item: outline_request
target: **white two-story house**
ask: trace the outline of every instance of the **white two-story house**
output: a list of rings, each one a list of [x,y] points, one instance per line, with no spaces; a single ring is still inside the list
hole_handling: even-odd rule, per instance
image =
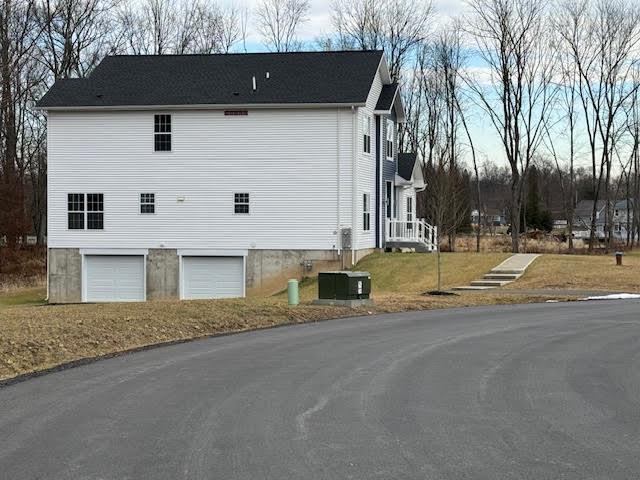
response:
[[[401,173],[398,168],[398,124],[405,120],[398,86],[391,83],[383,52],[375,51],[209,55],[107,56],[87,78],[58,80],[38,104],[48,118],[48,294],[50,302],[141,301],[154,298],[208,298],[244,296],[253,292],[269,293],[283,289],[287,278],[307,276],[321,269],[347,268],[375,249],[403,246],[432,248],[433,231],[416,216],[415,191],[425,186],[416,156],[406,156]]]

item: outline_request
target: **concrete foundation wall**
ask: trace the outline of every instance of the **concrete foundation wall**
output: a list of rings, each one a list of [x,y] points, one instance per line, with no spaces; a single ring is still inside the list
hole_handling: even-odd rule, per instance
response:
[[[156,299],[179,298],[179,258],[175,249],[150,249],[148,252],[146,268],[147,296],[149,300]]]
[[[82,265],[81,256],[78,248],[57,248],[48,250],[49,294],[49,303],[74,303],[81,302],[81,275]]]
[[[351,251],[344,251],[341,256],[334,250],[249,250],[246,260],[246,291],[248,296],[268,295],[281,291],[286,288],[288,280],[316,276],[319,271],[344,269],[349,267],[351,262]],[[49,248],[49,302],[54,303],[72,303],[81,302],[82,262],[79,248]],[[179,299],[179,259],[176,249],[148,249],[146,266],[147,299]],[[358,261],[376,249],[356,250],[356,257]],[[305,262],[310,262],[310,269],[305,266]]]
[[[249,250],[246,262],[246,277],[247,295],[268,295],[281,291],[286,288],[288,279],[301,279],[305,277],[316,276],[319,271],[341,269],[341,260],[336,251],[326,250],[309,251],[305,250]],[[311,261],[311,270],[307,270],[304,265],[305,261]]]

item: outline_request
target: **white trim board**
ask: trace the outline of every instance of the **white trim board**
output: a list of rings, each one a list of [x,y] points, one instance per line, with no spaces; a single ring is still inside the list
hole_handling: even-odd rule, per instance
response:
[[[148,249],[121,248],[81,248],[78,252],[82,255],[144,255],[144,256],[148,255]]]
[[[178,256],[223,256],[242,257],[246,257],[248,254],[248,250],[244,249],[178,249],[177,252]]]

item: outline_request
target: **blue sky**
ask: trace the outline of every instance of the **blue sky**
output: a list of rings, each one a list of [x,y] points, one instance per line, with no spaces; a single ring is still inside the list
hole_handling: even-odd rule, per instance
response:
[[[487,115],[480,109],[472,106],[467,114],[472,136],[480,162],[489,160],[501,165],[506,165],[503,149],[496,131]],[[313,49],[316,38],[324,34],[330,34],[333,30],[331,23],[330,0],[310,0],[310,10],[308,16],[308,21],[303,24],[299,30],[299,38],[306,43],[309,49]],[[436,14],[435,20],[436,24],[443,23],[454,17],[462,16],[468,11],[464,0],[433,0]],[[250,27],[247,42],[247,51],[261,51],[265,50],[254,28]],[[479,75],[486,74],[486,69],[480,59],[472,56],[468,61],[469,66]],[[556,148],[560,156],[567,151],[568,143],[561,133],[556,136]],[[251,9],[257,4],[259,0],[244,0],[242,4]],[[584,160],[576,163],[587,166],[589,156],[583,155]],[[584,149],[578,146],[578,152]]]

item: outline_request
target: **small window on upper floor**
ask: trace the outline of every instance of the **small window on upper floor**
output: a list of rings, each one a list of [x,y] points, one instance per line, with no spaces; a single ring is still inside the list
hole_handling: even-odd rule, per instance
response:
[[[234,193],[234,214],[249,214],[249,193]]]
[[[367,115],[367,116],[363,117],[363,149],[364,153],[371,153],[371,117]]]
[[[154,117],[154,151],[159,152],[171,152],[172,135],[171,120],[171,115],[167,114],[156,114]]]
[[[394,145],[393,147],[394,139],[394,122],[388,119],[386,123],[386,155],[388,159],[393,159],[394,155]]]
[[[155,214],[155,193],[140,193],[140,214]]]

